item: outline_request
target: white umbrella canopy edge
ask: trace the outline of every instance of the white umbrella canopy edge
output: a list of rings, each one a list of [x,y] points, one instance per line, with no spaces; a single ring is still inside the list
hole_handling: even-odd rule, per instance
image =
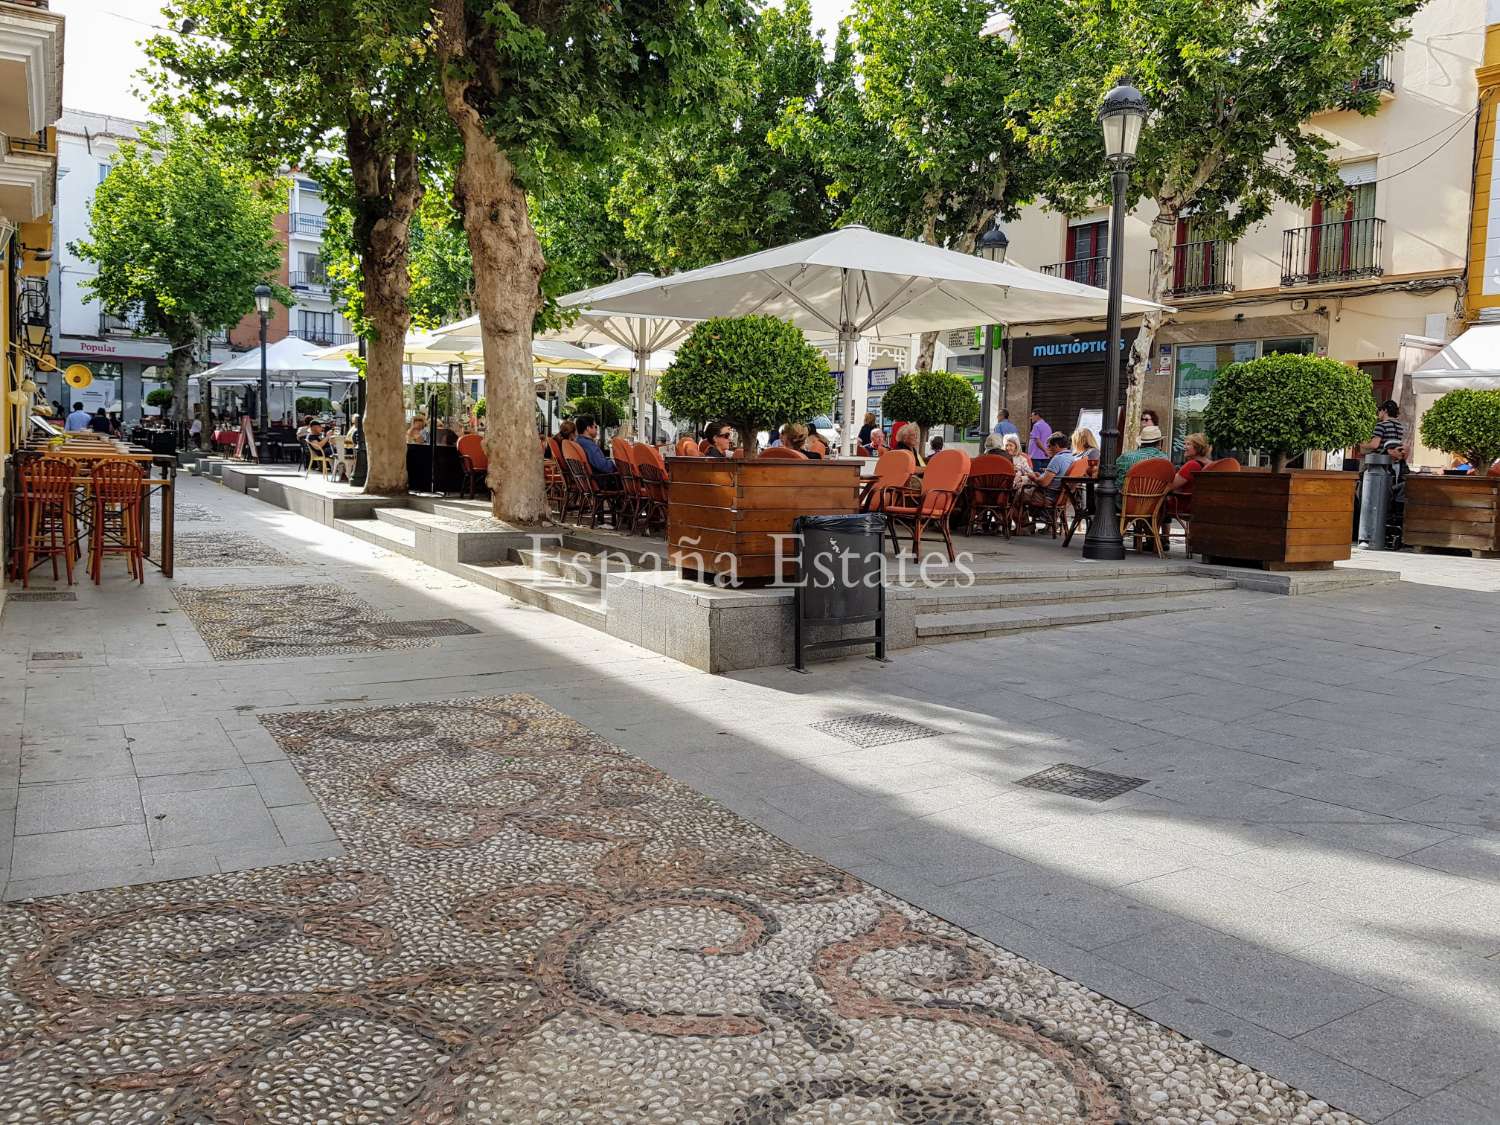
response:
[[[1466,330],[1411,372],[1410,377],[1414,391],[1425,394],[1441,393],[1457,389],[1474,389],[1491,390],[1500,389],[1500,324],[1478,324]]]

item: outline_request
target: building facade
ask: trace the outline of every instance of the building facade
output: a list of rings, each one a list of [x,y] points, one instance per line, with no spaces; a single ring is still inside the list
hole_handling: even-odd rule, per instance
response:
[[[1217,372],[1230,363],[1275,351],[1321,354],[1355,365],[1368,374],[1375,399],[1400,399],[1410,421],[1418,406],[1405,378],[1408,370],[1463,327],[1470,266],[1470,224],[1479,88],[1474,72],[1485,56],[1486,18],[1479,0],[1433,0],[1413,17],[1411,38],[1361,79],[1381,97],[1378,113],[1327,112],[1306,125],[1335,144],[1332,155],[1349,190],[1345,198],[1304,208],[1282,203],[1266,220],[1233,243],[1196,237],[1191,220],[1178,225],[1172,284],[1163,301],[1177,309],[1158,334],[1142,405],[1157,412],[1179,450],[1185,434],[1202,429],[1202,413]],[[1002,400],[1022,425],[1034,408],[1056,428],[1070,428],[1102,411],[1105,357],[1102,323],[1010,324]],[[1075,218],[1034,206],[1006,228],[1011,262],[1101,286],[1110,276],[1108,210]],[[1148,206],[1127,217],[1123,279],[1126,293],[1145,295],[1155,246],[1149,231],[1155,208]],[[1439,454],[1418,448],[1417,463],[1440,464]],[[1500,306],[1500,268],[1496,267],[1496,304]]]

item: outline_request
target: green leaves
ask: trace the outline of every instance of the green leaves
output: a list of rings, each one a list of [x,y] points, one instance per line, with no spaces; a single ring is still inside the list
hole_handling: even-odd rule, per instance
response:
[[[1500,457],[1500,391],[1461,389],[1445,393],[1423,415],[1419,433],[1424,444],[1445,452],[1465,455],[1477,473],[1485,473],[1490,465]]]
[[[1306,450],[1336,450],[1369,439],[1377,419],[1368,376],[1344,364],[1316,356],[1274,354],[1224,368],[1216,378],[1204,416],[1206,434],[1215,446],[1225,449],[1258,450],[1275,456],[1277,466]]]
[[[980,404],[971,384],[959,374],[943,371],[919,370],[897,379],[885,392],[881,402],[881,410],[887,417],[915,423],[925,432],[929,427],[939,425],[968,426],[979,418]]]
[[[786,322],[766,315],[737,318],[717,318],[698,323],[678,349],[675,362],[662,376],[657,397],[677,417],[701,421],[726,418],[746,441],[757,431],[831,412],[837,387],[823,354],[809,344],[800,330]]]

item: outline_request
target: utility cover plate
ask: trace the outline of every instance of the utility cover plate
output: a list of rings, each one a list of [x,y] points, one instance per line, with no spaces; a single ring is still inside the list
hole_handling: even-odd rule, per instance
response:
[[[1065,763],[1059,763],[1044,770],[1019,780],[1015,784],[1025,787],[1100,802],[1110,800],[1143,784],[1148,780],[1113,774]]]
[[[868,748],[935,736],[940,731],[883,712],[857,715],[811,724],[812,728],[862,748]]]
[[[479,634],[479,630],[458,619],[440,618],[372,623],[367,626],[370,632],[378,636],[406,638],[427,638]]]

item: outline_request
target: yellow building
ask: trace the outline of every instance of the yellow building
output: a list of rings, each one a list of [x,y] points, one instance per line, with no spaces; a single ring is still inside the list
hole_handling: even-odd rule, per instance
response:
[[[0,343],[4,349],[4,394],[0,409],[0,461],[9,455],[29,413],[35,370],[33,355],[44,354],[50,343],[50,308],[48,278],[57,173],[55,122],[61,117],[64,18],[47,10],[46,0],[0,0]],[[0,529],[0,558],[8,554],[8,526]]]
[[[1305,209],[1285,204],[1233,244],[1196,239],[1190,222],[1179,226],[1172,289],[1163,299],[1179,310],[1159,333],[1142,405],[1157,412],[1177,442],[1201,426],[1201,412],[1218,368],[1271,350],[1312,352],[1354,364],[1369,374],[1375,399],[1397,398],[1410,422],[1417,406],[1405,374],[1461,329],[1470,256],[1470,211],[1479,91],[1474,69],[1487,61],[1480,80],[1500,84],[1500,67],[1487,57],[1485,17],[1477,0],[1432,0],[1413,17],[1411,38],[1362,78],[1382,99],[1375,116],[1333,111],[1307,124],[1335,144],[1333,155],[1350,190],[1347,200]],[[1102,407],[1104,355],[1099,323],[1010,325],[1005,403],[1022,425],[1033,406],[1056,428],[1073,428],[1081,412]],[[1074,219],[1034,206],[1007,227],[1010,260],[1091,284],[1104,284],[1108,274],[1108,210]],[[1155,207],[1130,215],[1125,233],[1124,287],[1127,293],[1146,295],[1153,244],[1149,228]],[[1494,235],[1494,300],[1500,306],[1500,233]],[[1487,146],[1493,150],[1494,116],[1490,102]],[[1491,28],[1489,53],[1500,52]],[[1500,232],[1500,206],[1490,231]]]

